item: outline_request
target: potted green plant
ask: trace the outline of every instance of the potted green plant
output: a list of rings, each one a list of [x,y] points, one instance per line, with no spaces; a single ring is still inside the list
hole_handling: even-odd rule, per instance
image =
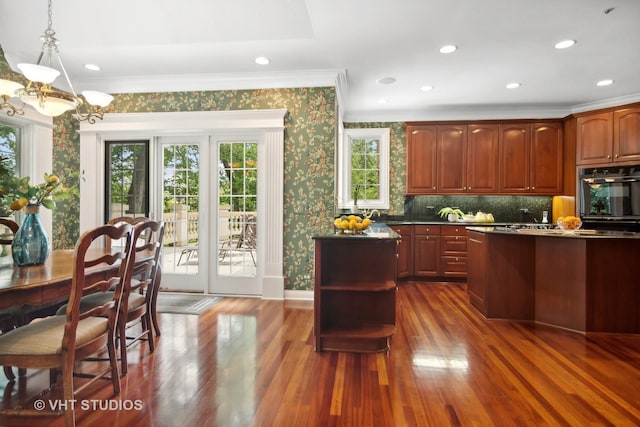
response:
[[[464,215],[464,212],[462,211],[458,208],[447,207],[443,207],[438,213],[442,218],[447,218],[449,222],[456,222],[461,219]]]

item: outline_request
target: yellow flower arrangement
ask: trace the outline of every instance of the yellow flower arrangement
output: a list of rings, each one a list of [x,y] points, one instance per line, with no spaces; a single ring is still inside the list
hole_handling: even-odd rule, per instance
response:
[[[13,211],[17,211],[27,206],[43,206],[49,209],[55,208],[56,204],[53,199],[53,195],[62,189],[62,183],[57,175],[44,173],[44,182],[37,185],[33,185],[29,184],[30,177],[21,178],[13,176],[6,177],[4,181],[0,182],[0,195],[10,202],[9,208]]]

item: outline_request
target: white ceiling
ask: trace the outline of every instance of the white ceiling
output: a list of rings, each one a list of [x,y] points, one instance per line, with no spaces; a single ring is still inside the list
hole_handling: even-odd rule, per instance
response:
[[[640,100],[640,0],[191,0],[53,0],[53,26],[60,44],[60,52],[76,91],[91,89],[115,93],[318,86],[337,86],[345,122],[530,117],[560,117],[573,112]],[[47,0],[0,0],[0,44],[13,70],[18,62],[35,62],[40,50],[40,38],[47,26]],[[554,49],[555,42],[574,38],[578,44],[566,50]],[[438,49],[445,44],[457,44],[458,51],[444,56]],[[101,72],[89,72],[81,65],[92,62],[103,67]],[[268,66],[255,65],[254,58],[261,55],[272,59]],[[612,86],[598,87],[594,84],[605,77],[615,81]],[[397,80],[391,85],[379,85],[376,81],[389,76]],[[519,89],[508,90],[504,86],[513,80],[523,84]],[[431,84],[435,89],[425,93],[419,88]]]

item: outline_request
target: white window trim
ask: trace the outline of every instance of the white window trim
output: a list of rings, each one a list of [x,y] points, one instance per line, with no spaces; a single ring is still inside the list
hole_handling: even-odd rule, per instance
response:
[[[3,123],[16,127],[20,127],[22,131],[20,146],[20,165],[19,170],[22,177],[29,176],[31,184],[37,184],[41,182],[45,172],[48,173],[61,173],[58,171],[52,171],[53,143],[53,118],[42,115],[31,108],[24,108],[24,115],[3,117]],[[40,219],[50,239],[51,245],[53,212],[49,209],[40,209]]]
[[[337,178],[338,184],[338,209],[351,209],[354,205],[353,195],[351,193],[351,141],[354,139],[360,139],[368,137],[380,140],[379,154],[380,168],[380,183],[379,199],[371,200],[358,199],[358,208],[363,209],[389,209],[389,168],[390,146],[390,128],[365,128],[363,129],[344,129],[342,135],[338,143],[338,174]]]

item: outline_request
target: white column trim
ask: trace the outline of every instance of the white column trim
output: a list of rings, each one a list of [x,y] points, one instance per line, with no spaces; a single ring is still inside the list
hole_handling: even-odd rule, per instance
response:
[[[283,131],[272,130],[265,133],[266,150],[266,163],[269,169],[266,177],[268,193],[266,200],[266,213],[265,219],[266,231],[266,244],[264,254],[265,262],[263,280],[263,299],[284,299],[283,250],[283,226],[284,170],[284,138]]]

